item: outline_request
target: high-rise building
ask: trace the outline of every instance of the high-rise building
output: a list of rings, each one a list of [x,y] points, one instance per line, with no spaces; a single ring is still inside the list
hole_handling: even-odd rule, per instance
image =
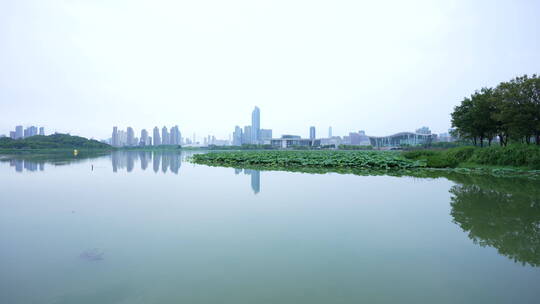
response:
[[[243,136],[242,143],[243,144],[252,144],[252,135],[251,137],[252,131],[252,127],[250,126],[244,126]]]
[[[15,131],[15,139],[20,139],[24,137],[23,130],[23,126],[19,125],[20,126],[16,126]]]
[[[170,144],[173,145],[180,145],[181,143],[181,134],[177,125],[176,125],[170,129]]]
[[[14,131],[10,131],[10,136],[9,134],[10,138],[15,139],[16,139],[16,132]]]
[[[136,144],[134,138],[134,132],[133,128],[129,127],[127,129],[127,146],[134,146]]]
[[[260,110],[256,105],[252,113],[251,135],[251,143],[254,144],[258,144],[260,140]]]
[[[178,126],[174,126],[176,127],[176,137],[175,141],[176,139],[176,144],[178,145],[182,145],[182,138],[181,131],[180,131]]]
[[[328,133],[328,138],[332,138],[332,128],[333,127],[329,126]]]
[[[148,133],[146,129],[142,129],[141,132],[140,142],[139,144],[140,146],[144,146],[148,145]]]
[[[153,142],[152,141],[152,137],[150,136],[148,136],[146,145],[149,146],[151,146]]]
[[[272,129],[261,129],[260,132],[260,139],[259,139],[261,144],[269,143],[268,140],[269,142],[272,138]]]
[[[119,130],[118,133],[118,146],[126,146],[127,142],[127,133],[125,131],[121,130]]]
[[[158,146],[161,145],[161,140],[159,128],[156,125],[153,130],[153,144],[154,146]]]
[[[416,133],[419,134],[427,135],[431,134],[431,130],[426,126],[424,126],[418,129],[416,129]]]
[[[310,137],[309,137],[311,141],[315,140],[316,136],[316,130],[314,126],[311,126],[310,129]]]
[[[169,145],[170,143],[170,136],[168,130],[166,126],[165,125],[162,129],[162,144],[165,145]]]
[[[38,130],[37,127],[33,126],[31,126],[25,129],[24,128],[23,137],[25,138],[37,135],[38,134]]]
[[[45,132],[44,127],[40,127],[39,130],[39,135],[40,135],[44,136],[45,134]]]
[[[235,130],[233,134],[233,138],[232,145],[237,146],[241,146],[242,144],[242,140],[243,140],[242,136],[243,134],[242,130],[239,126],[235,126]]]
[[[118,129],[115,125],[113,128],[113,129],[111,141],[112,146],[119,146],[118,135]]]
[[[347,144],[355,145],[359,145],[366,146],[371,145],[370,141],[368,136],[366,136],[365,131],[361,130],[357,132],[350,132],[348,137],[348,141]]]

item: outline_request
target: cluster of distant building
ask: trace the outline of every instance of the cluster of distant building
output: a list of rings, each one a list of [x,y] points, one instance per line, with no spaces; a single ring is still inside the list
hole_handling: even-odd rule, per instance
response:
[[[404,146],[424,145],[436,142],[451,142],[457,140],[451,136],[451,129],[448,133],[434,134],[426,125],[412,132],[401,132],[386,136],[368,136],[365,131],[350,132],[344,136],[333,136],[332,127],[328,127],[328,137],[318,137],[314,126],[309,127],[309,138],[303,138],[299,135],[285,134],[278,138],[273,138],[272,129],[261,129],[261,111],[256,105],[251,114],[251,124],[243,127],[236,125],[232,137],[227,140],[218,139],[210,135],[202,138],[202,142],[197,140],[194,133],[192,138],[186,137],[184,139],[177,124],[169,129],[165,126],[161,128],[154,127],[151,134],[145,129],[141,129],[139,137],[135,136],[135,130],[131,127],[127,127],[126,130],[120,130],[117,126],[113,127],[112,137],[102,141],[116,147],[158,146],[165,145],[208,146],[213,145],[217,146],[268,145],[278,148],[305,147],[337,147],[341,145],[362,146],[371,146],[377,149],[383,149]],[[9,136],[14,139],[20,139],[38,135],[45,135],[45,127],[30,126],[26,128],[20,125],[15,127],[15,131],[10,131]]]
[[[402,132],[387,136],[378,137],[366,135],[366,131],[351,132],[345,136],[333,136],[331,125],[328,129],[328,137],[317,138],[316,133],[316,129],[313,125],[309,129],[309,138],[303,138],[298,135],[285,134],[278,138],[272,138],[272,129],[260,129],[260,109],[256,106],[252,112],[251,124],[242,128],[236,125],[232,138],[231,145],[235,146],[239,146],[247,144],[264,145],[270,145],[277,148],[303,147],[337,147],[340,145],[365,146],[371,146],[382,149],[407,145],[412,146],[444,141],[449,142],[454,140],[449,133],[443,133],[439,135],[432,133],[428,127],[422,127],[413,132]]]
[[[34,172],[35,171],[44,171],[45,167],[45,162],[38,162],[20,159],[10,159],[9,162],[10,167],[14,167],[17,173],[18,172],[23,172],[23,170]]]
[[[16,126],[14,131],[10,131],[9,133],[9,137],[13,139],[21,139],[33,136],[40,135],[45,135],[45,131],[44,127],[28,126],[30,127],[25,128],[21,125],[17,126]],[[0,137],[5,137],[3,136],[0,135]]]
[[[108,143],[113,146],[118,147],[152,146],[169,145],[182,145],[183,141],[178,125],[171,127],[170,131],[166,126],[162,127],[161,130],[156,126],[153,130],[152,137],[146,129],[141,129],[140,137],[136,137],[133,127],[129,127],[125,130],[119,130],[117,126],[113,127],[112,137],[106,141]]]
[[[260,109],[256,106],[252,112],[251,125],[244,126],[243,129],[239,126],[235,126],[232,138],[232,146],[239,146],[247,144],[259,145],[267,143],[267,141],[272,139],[272,129],[260,129]]]

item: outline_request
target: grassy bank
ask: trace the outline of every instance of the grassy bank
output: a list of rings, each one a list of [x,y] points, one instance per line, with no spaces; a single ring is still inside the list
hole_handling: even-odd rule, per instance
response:
[[[540,170],[540,146],[532,145],[511,145],[506,147],[494,146],[481,148],[470,146],[453,148],[445,150],[419,150],[406,152],[402,153],[404,157],[411,160],[417,160],[425,162],[427,167],[434,168],[454,168],[458,167],[469,168],[491,168],[510,167],[528,170]]]

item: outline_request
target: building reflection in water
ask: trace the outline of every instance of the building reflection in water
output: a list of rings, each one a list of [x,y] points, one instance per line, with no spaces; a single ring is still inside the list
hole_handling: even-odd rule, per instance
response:
[[[38,171],[44,171],[45,166],[45,162],[39,162],[27,160],[19,159],[10,159],[9,162],[10,167],[14,167],[15,171],[18,172],[28,171],[33,172],[40,170]]]
[[[256,194],[260,192],[260,172],[259,170],[247,169],[243,169],[235,168],[235,174],[237,175],[241,173],[243,171],[245,175],[249,175],[251,178],[251,187],[255,195]]]
[[[153,171],[157,173],[159,170],[161,159],[161,155],[158,153],[157,153],[153,155]]]
[[[139,156],[140,160],[141,170],[146,170],[148,166],[148,162],[152,159],[152,153],[149,151],[139,151]]]
[[[179,152],[165,151],[116,151],[109,154],[112,166],[112,172],[117,172],[123,170],[130,173],[136,170],[137,162],[140,162],[140,169],[144,172],[148,167],[151,161],[153,165],[153,171],[157,173],[161,170],[164,173],[171,172],[174,174],[178,174],[180,170],[183,155]],[[14,167],[16,172],[22,172],[27,171],[32,172],[45,170],[45,162],[56,166],[82,161],[89,158],[76,158],[72,156],[70,157],[62,158],[37,160],[33,159],[15,158],[6,158],[0,159],[0,162],[9,163],[10,167]]]
[[[158,173],[161,169],[162,173],[166,173],[170,170],[173,174],[178,174],[180,169],[182,154],[177,152],[157,151],[117,151],[112,153],[111,154],[111,158],[113,173],[125,168],[127,172],[131,172],[134,170],[136,162],[140,162],[140,167],[144,172],[148,167],[149,163],[152,162],[154,172]]]

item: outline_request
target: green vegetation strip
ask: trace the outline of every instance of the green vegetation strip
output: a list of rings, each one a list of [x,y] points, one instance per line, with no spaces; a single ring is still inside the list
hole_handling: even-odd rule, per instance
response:
[[[540,148],[532,146],[522,145],[516,146],[483,148],[467,147],[461,147],[444,150],[419,150],[402,153],[396,152],[366,151],[258,151],[214,152],[193,155],[191,159],[194,163],[217,166],[263,170],[272,170],[311,173],[326,173],[330,172],[361,175],[382,175],[428,177],[444,176],[448,174],[469,175],[489,175],[497,177],[516,178],[524,178],[536,180],[540,180],[540,161],[536,158],[540,153]]]
[[[540,146],[520,144],[516,145],[510,145],[505,147],[495,146],[481,148],[470,146],[447,149],[448,150],[416,150],[403,153],[403,157],[413,160],[425,161],[427,167],[434,168],[454,168],[458,167],[473,168],[489,168],[489,166],[508,167],[506,170],[512,170],[516,169],[527,170],[540,170]]]
[[[319,168],[360,168],[380,170],[403,169],[409,169],[423,167],[425,162],[421,161],[407,159],[403,157],[398,153],[390,152],[350,151],[240,151],[238,152],[213,152],[205,154],[197,154],[192,157],[194,163],[214,165],[237,166],[241,167],[253,165],[271,167],[289,167],[296,168],[300,167]]]
[[[38,135],[22,139],[13,139],[6,137],[0,139],[0,152],[4,151],[23,150],[40,150],[44,151],[49,150],[74,149],[86,149],[90,150],[93,149],[112,150],[111,146],[92,139],[77,136],[73,136],[66,134],[57,134],[59,133],[46,136]]]

